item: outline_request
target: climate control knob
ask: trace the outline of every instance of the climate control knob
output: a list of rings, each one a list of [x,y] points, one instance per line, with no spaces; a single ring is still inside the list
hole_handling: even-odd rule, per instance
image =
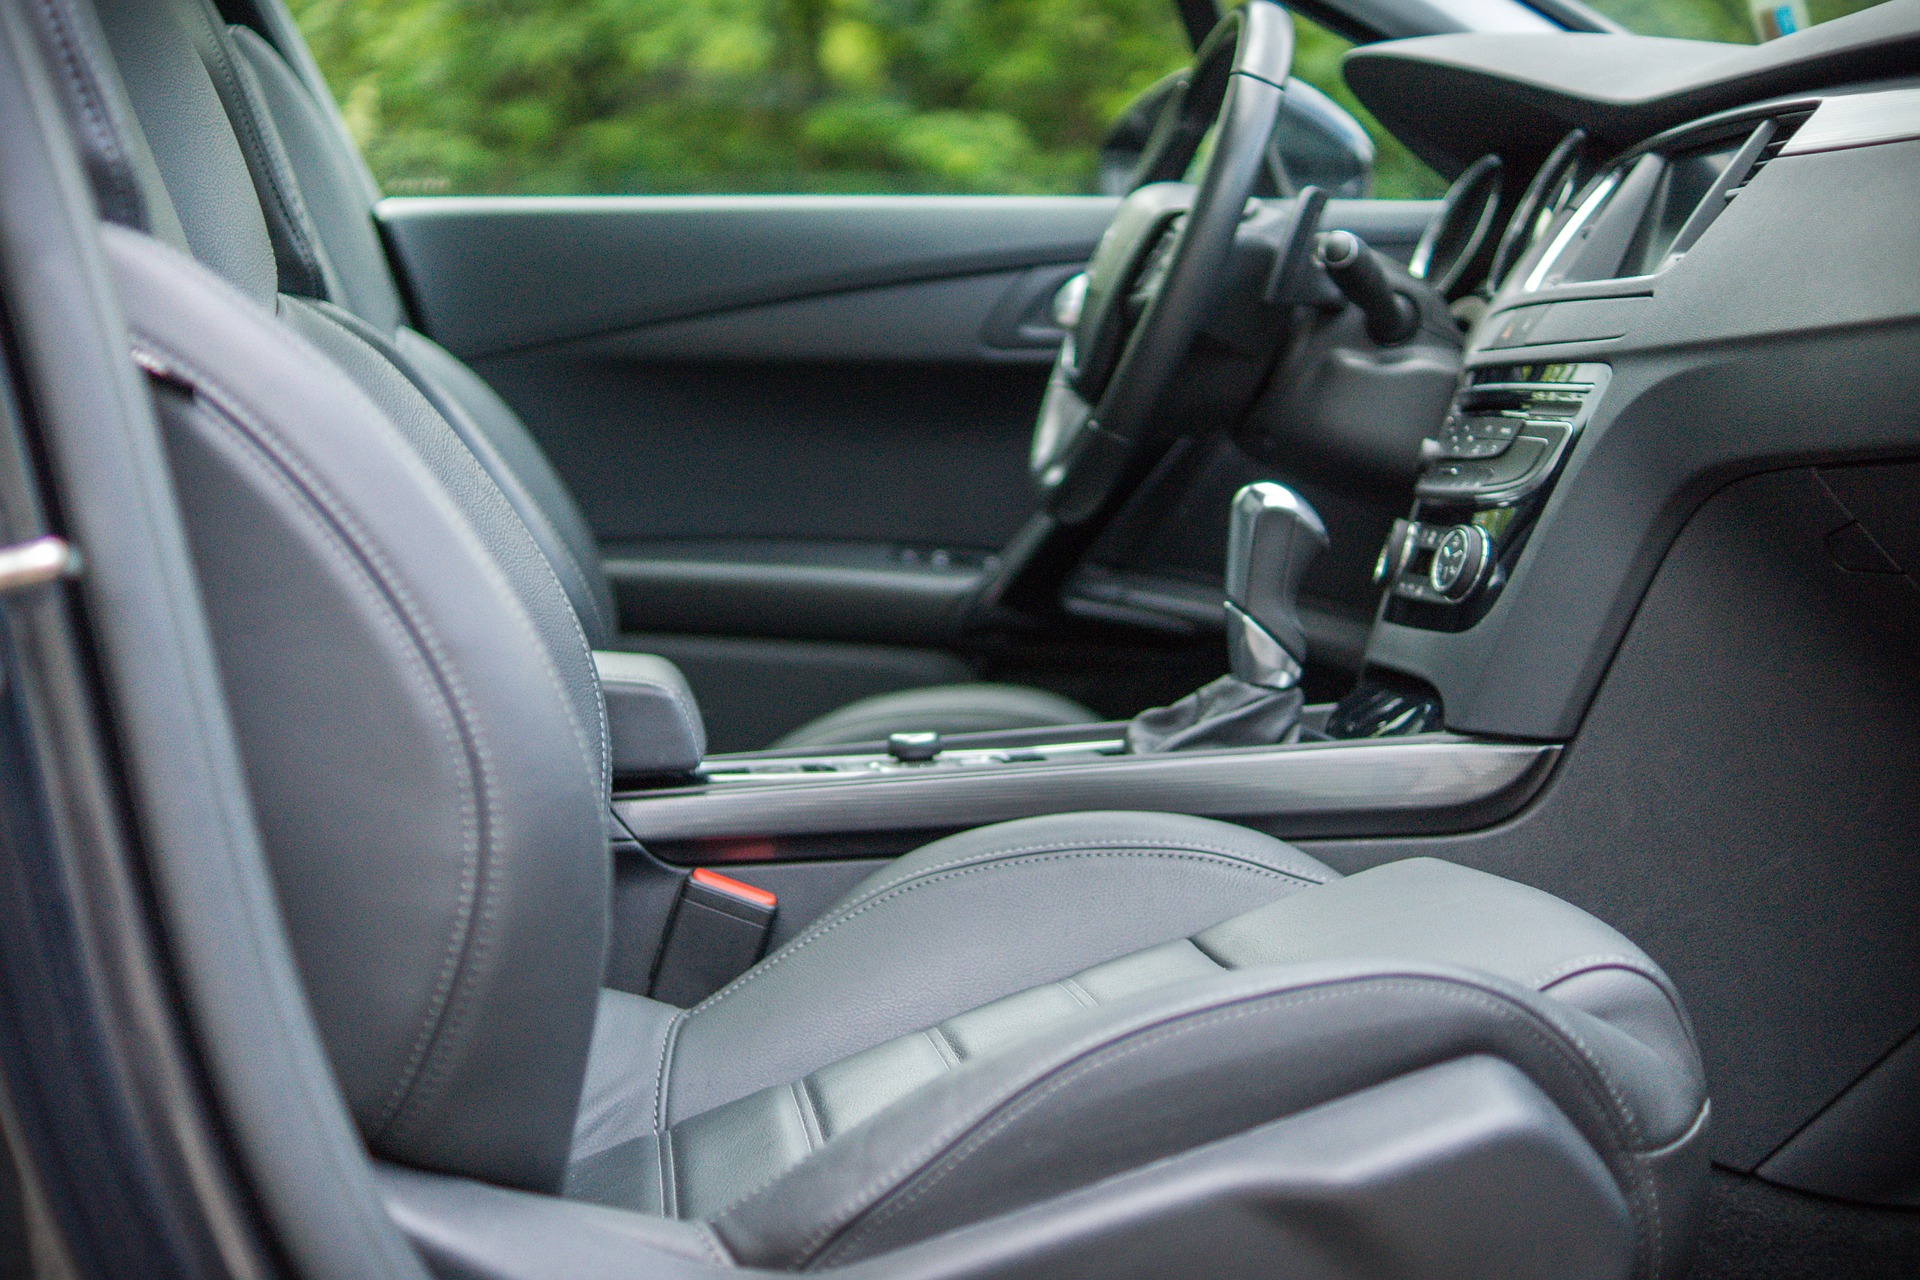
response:
[[[1490,541],[1484,530],[1472,525],[1456,525],[1446,532],[1435,547],[1428,580],[1435,591],[1450,600],[1462,600],[1478,585],[1489,559]]]

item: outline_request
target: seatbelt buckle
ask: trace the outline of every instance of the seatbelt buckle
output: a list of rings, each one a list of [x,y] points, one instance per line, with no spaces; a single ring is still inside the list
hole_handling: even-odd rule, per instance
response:
[[[689,1008],[725,986],[755,963],[764,951],[778,907],[776,894],[703,867],[695,869],[683,884],[649,992],[654,1000]]]

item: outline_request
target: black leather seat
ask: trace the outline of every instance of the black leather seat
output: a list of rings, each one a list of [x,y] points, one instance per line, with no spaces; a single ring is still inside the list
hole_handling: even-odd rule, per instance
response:
[[[249,28],[234,27],[226,53],[211,64],[253,176],[268,223],[281,289],[286,295],[333,303],[339,322],[361,321],[362,336],[377,344],[454,427],[508,499],[552,564],[595,649],[618,646],[619,617],[596,541],[572,496],[519,416],[492,388],[454,355],[411,328],[371,211],[380,193],[310,62],[281,0],[260,0],[259,6],[307,67],[303,78],[274,47]],[[895,731],[977,732],[1089,723],[1100,717],[1069,699],[1038,689],[999,684],[955,684],[869,696],[791,731],[775,746],[823,746],[883,739]]]
[[[873,877],[733,984],[689,1011],[600,988],[608,924],[608,742],[589,645],[561,581],[509,500],[376,339],[325,307],[277,296],[271,241],[214,86],[227,34],[195,0],[101,0],[105,43],[73,0],[41,5],[73,71],[67,91],[110,219],[102,239],[174,469],[253,795],[302,975],[343,1093],[383,1174],[396,1218],[443,1275],[652,1277],[837,1267],[862,1275],[1672,1276],[1683,1268],[1705,1162],[1706,1100],[1700,1062],[1678,995],[1648,957],[1607,926],[1538,891],[1438,861],[1415,860],[1344,877],[1277,840],[1223,823],[1163,814],[1067,814],[984,828],[929,845]],[[110,44],[132,93],[129,109],[101,44]],[[221,275],[165,241],[191,244]]]

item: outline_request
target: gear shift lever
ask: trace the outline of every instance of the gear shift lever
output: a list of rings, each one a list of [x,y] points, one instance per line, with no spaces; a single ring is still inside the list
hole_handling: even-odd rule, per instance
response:
[[[1232,672],[1171,705],[1144,711],[1129,724],[1127,738],[1132,752],[1159,752],[1194,748],[1269,745],[1297,738],[1303,697],[1298,687],[1308,647],[1296,604],[1298,586],[1312,560],[1329,544],[1324,524],[1306,501],[1283,485],[1265,482],[1244,487],[1233,499],[1226,577],[1226,623]]]
[[[1247,683],[1273,689],[1289,689],[1298,683],[1306,655],[1306,639],[1296,608],[1298,586],[1311,562],[1329,545],[1324,523],[1308,503],[1286,486],[1265,482],[1246,486],[1237,493],[1232,506],[1226,576],[1226,625],[1233,676]]]

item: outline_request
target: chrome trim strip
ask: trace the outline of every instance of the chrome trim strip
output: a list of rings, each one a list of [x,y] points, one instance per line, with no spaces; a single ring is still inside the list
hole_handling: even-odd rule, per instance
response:
[[[1557,745],[1498,743],[1439,734],[1389,741],[1348,741],[1056,763],[1014,764],[975,770],[894,772],[884,775],[782,775],[761,785],[698,786],[616,797],[615,811],[641,842],[769,838],[796,835],[967,828],[1026,816],[1097,809],[1151,810],[1246,820],[1279,834],[1301,837],[1465,830],[1489,824],[1513,812],[1535,792],[1561,749]]]
[[[1827,97],[1782,149],[1779,155],[1788,156],[1866,146],[1920,138],[1920,89],[1898,89],[1885,91]]]
[[[53,536],[45,536],[30,541],[0,548],[0,593],[8,593],[29,587],[47,584],[61,578],[75,576],[79,571],[78,553],[63,539]]]

